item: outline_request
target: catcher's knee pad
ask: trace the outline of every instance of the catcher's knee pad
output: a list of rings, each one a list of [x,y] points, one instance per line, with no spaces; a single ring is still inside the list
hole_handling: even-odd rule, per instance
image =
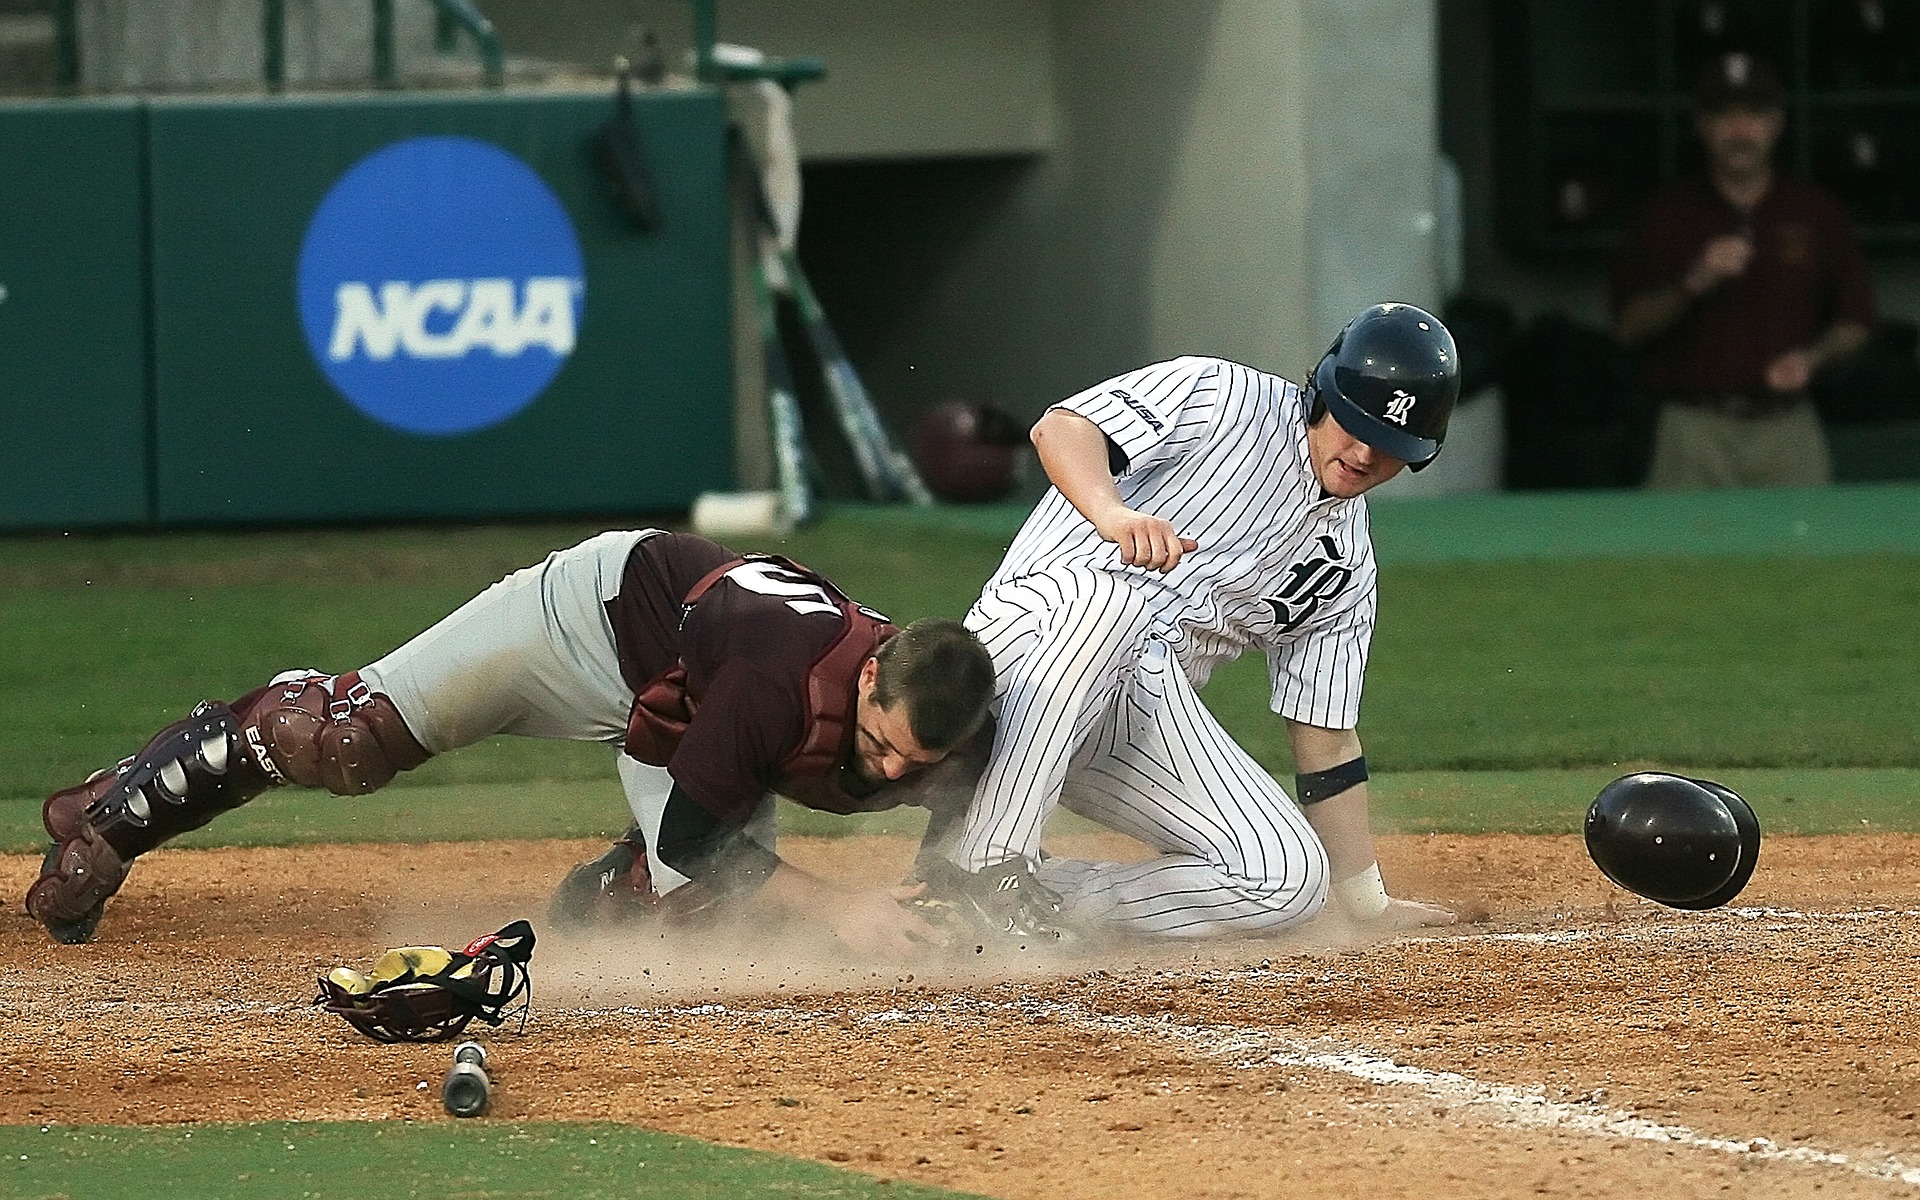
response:
[[[416,767],[431,756],[416,740],[388,696],[372,691],[355,672],[333,677],[302,671],[286,673],[235,703],[251,757],[274,782],[324,788],[337,795],[367,795],[388,783],[401,771]]]
[[[209,701],[197,706],[188,717],[164,728],[142,750],[82,784],[54,793],[43,805],[43,821],[52,842],[27,899],[28,912],[62,942],[81,942],[90,937],[105,900],[118,890],[133,859],[175,835],[204,825],[218,815],[255,797],[269,785],[269,779],[248,760],[241,745],[239,720],[227,705]]]

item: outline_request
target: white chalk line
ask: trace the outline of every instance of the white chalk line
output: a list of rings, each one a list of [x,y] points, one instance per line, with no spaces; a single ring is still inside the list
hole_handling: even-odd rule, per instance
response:
[[[1782,1146],[1763,1136],[1737,1138],[1700,1132],[1684,1125],[1652,1121],[1590,1100],[1551,1100],[1542,1088],[1483,1082],[1463,1074],[1403,1064],[1380,1052],[1327,1039],[1293,1039],[1258,1027],[1183,1023],[1167,1019],[1100,1014],[1079,1004],[1023,999],[1007,1002],[952,995],[909,1006],[889,1008],[855,1017],[857,1023],[887,1025],[949,1021],[956,1017],[977,1019],[999,1013],[1044,1017],[1086,1032],[1177,1043],[1202,1058],[1231,1058],[1236,1068],[1295,1067],[1348,1076],[1377,1086],[1415,1089],[1426,1101],[1453,1110],[1490,1110],[1497,1124],[1669,1145],[1758,1161],[1835,1168],[1881,1182],[1920,1185],[1920,1166],[1890,1155],[1858,1155],[1806,1146]],[[597,1011],[631,1016],[732,1017],[801,1024],[845,1020],[845,1013],[791,1007],[762,1008],[710,1004]]]
[[[1719,936],[1733,930],[1749,933],[1756,924],[1763,932],[1778,932],[1809,924],[1920,918],[1920,909],[1883,909],[1830,912],[1805,912],[1788,909],[1755,907],[1722,909],[1711,913],[1689,914],[1667,924],[1590,927],[1547,931],[1493,931],[1409,936],[1374,945],[1427,945],[1439,943],[1508,943],[1546,945],[1595,941],[1663,941],[1677,943]]]
[[[1540,1089],[1482,1082],[1465,1075],[1407,1065],[1367,1049],[1279,1037],[1254,1028],[1179,1024],[1171,1021],[1067,1012],[1076,1006],[1054,1006],[1057,1018],[1089,1031],[1151,1037],[1188,1044],[1206,1057],[1237,1058],[1236,1067],[1295,1066],[1344,1075],[1378,1085],[1415,1088],[1428,1100],[1453,1108],[1491,1108],[1503,1124],[1681,1146],[1761,1160],[1840,1168],[1880,1181],[1920,1185],[1920,1167],[1890,1156],[1859,1156],[1805,1146],[1783,1147],[1762,1136],[1740,1139],[1701,1133],[1685,1126],[1651,1121],[1589,1101],[1549,1100]]]

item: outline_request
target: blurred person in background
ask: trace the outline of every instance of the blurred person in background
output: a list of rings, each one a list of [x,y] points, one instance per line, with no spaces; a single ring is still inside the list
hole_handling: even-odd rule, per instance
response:
[[[1778,175],[1771,156],[1785,124],[1784,90],[1773,66],[1746,53],[1726,53],[1704,65],[1696,83],[1694,125],[1705,152],[1705,174],[1676,180],[1654,196],[1629,232],[1613,267],[1610,285],[1614,337],[1642,357],[1646,380],[1661,402],[1648,487],[1814,486],[1832,481],[1827,440],[1806,387],[1820,365],[1851,354],[1866,342],[1875,316],[1868,266],[1842,205],[1816,185]]]

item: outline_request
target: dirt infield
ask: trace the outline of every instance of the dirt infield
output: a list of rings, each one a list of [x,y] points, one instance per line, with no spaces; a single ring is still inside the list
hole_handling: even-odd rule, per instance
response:
[[[536,1001],[525,1031],[488,1033],[497,1077],[494,1118],[619,1120],[995,1196],[1040,1198],[1326,1196],[1881,1196],[1920,1189],[1920,1043],[1913,982],[1920,880],[1914,836],[1771,838],[1738,909],[1683,915],[1607,890],[1574,839],[1434,836],[1384,840],[1386,874],[1402,890],[1487,908],[1488,920],[1444,935],[1364,943],[1325,920],[1288,939],[1115,951],[1078,959],[992,958],[881,969],[844,962],[792,930],[734,946],[649,932],[621,941],[543,940],[535,955]],[[92,946],[56,947],[16,908],[38,858],[0,856],[0,884],[14,909],[0,923],[0,1123],[136,1123],[276,1119],[447,1119],[437,1104],[446,1047],[380,1047],[308,1004],[319,971],[413,941],[458,944],[521,914],[539,919],[547,890],[588,842],[160,852],[141,862]],[[902,841],[867,839],[788,844],[796,861],[842,877],[897,878],[911,849]]]

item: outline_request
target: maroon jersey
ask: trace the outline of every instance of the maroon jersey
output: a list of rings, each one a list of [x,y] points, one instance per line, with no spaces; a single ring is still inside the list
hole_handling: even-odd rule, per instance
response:
[[[1755,250],[1746,270],[1697,299],[1678,323],[1644,347],[1645,376],[1656,391],[1674,397],[1759,396],[1765,394],[1764,367],[1784,352],[1811,344],[1838,318],[1871,324],[1874,314],[1870,274],[1842,207],[1825,193],[1808,183],[1779,176],[1754,212],[1742,215],[1703,176],[1671,184],[1654,198],[1629,234],[1611,275],[1611,302],[1616,317],[1636,295],[1676,284],[1712,238],[1736,233],[1749,237]]]
[[[690,534],[663,534],[640,541],[629,558],[620,594],[606,603],[624,680],[639,694],[677,667],[685,671],[684,691],[698,700],[691,719],[656,749],[674,782],[707,812],[725,824],[743,824],[768,791],[779,791],[808,806],[843,812],[888,808],[903,802],[904,792],[867,785],[843,765],[851,758],[854,698],[859,670],[867,655],[834,663],[824,679],[813,667],[849,628],[840,606],[823,586],[777,561],[748,560],[717,578],[690,609],[683,604],[687,594],[713,571],[738,558],[731,550]],[[830,770],[804,765],[785,773],[810,731],[809,714],[823,711],[847,713],[844,728],[828,723],[841,742]],[[827,692],[809,706],[809,679]],[[869,634],[890,635],[891,626]]]

